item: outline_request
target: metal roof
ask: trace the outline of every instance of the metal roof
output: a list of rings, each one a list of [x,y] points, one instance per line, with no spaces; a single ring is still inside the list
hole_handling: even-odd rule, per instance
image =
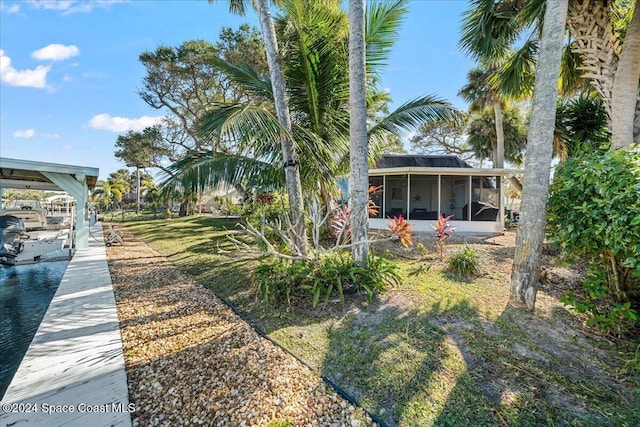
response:
[[[49,163],[7,158],[0,157],[0,188],[11,188],[56,191],[66,191],[46,177],[44,173],[54,173],[68,175],[78,181],[86,181],[88,188],[93,189],[96,185],[100,169],[89,167]]]

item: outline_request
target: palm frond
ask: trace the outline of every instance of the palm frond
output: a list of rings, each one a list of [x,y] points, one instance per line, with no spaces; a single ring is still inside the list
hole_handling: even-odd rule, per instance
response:
[[[489,79],[490,82],[503,97],[514,99],[523,99],[529,97],[532,93],[535,81],[535,70],[539,46],[537,40],[529,39],[520,48],[509,57]]]
[[[222,183],[249,186],[256,188],[278,188],[284,186],[284,173],[282,169],[275,166],[271,163],[244,156],[207,152],[202,152],[183,159],[169,166],[163,175],[163,179],[160,185],[163,194],[192,193],[213,188]]]
[[[398,135],[413,130],[423,123],[438,120],[450,120],[457,114],[457,110],[448,102],[433,95],[425,95],[409,101],[399,107],[369,129],[368,134],[370,138],[380,132],[389,132]]]
[[[291,109],[296,111],[298,122],[316,132],[323,130],[324,115],[344,102],[348,102],[348,75],[346,71],[348,67],[347,16],[339,7],[339,1],[327,1],[307,3],[296,0],[287,0],[282,2],[283,11],[287,13],[280,20],[278,25],[282,32],[281,41],[284,47],[283,66],[286,77]]]
[[[566,96],[588,90],[590,86],[589,80],[582,77],[583,73],[580,69],[582,62],[580,55],[574,52],[572,48],[572,43],[569,43],[564,46],[561,63],[559,85],[560,93]]]
[[[408,11],[408,0],[397,0],[392,2],[371,2],[366,14],[365,32],[366,54],[366,63],[367,73],[375,75],[379,73],[381,67],[385,66],[389,58],[390,51],[397,40],[399,36],[399,29],[403,19]]]
[[[247,64],[232,64],[220,58],[214,58],[215,63],[220,70],[225,73],[228,79],[241,86],[250,94],[255,96],[273,100],[273,95],[272,85],[268,76],[261,75],[253,68]]]
[[[249,104],[230,104],[226,105],[220,105],[216,108],[208,111],[203,119],[203,123],[200,128],[201,135],[206,139],[220,138],[230,141],[242,148],[250,148],[256,158],[280,156],[280,138],[290,136],[272,112],[262,107]]]
[[[458,43],[459,48],[466,54],[479,61],[489,59],[493,60],[503,58],[509,50],[512,43],[518,39],[522,30],[521,24],[516,18],[519,9],[515,7],[509,7],[493,0],[470,0],[468,9],[463,13],[461,33],[461,37]]]

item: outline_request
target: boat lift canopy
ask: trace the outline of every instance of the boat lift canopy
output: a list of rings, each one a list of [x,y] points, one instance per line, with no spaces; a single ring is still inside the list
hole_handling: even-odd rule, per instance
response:
[[[0,195],[2,189],[7,188],[53,191],[65,191],[76,199],[76,218],[75,222],[76,236],[76,248],[88,248],[89,222],[87,205],[88,201],[88,191],[96,186],[99,173],[99,169],[90,167],[67,165],[6,158],[0,157]]]

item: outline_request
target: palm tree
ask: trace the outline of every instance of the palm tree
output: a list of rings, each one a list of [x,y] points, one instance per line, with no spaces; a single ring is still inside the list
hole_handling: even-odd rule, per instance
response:
[[[368,261],[368,208],[368,189],[369,185],[368,168],[367,108],[366,101],[366,81],[365,16],[365,0],[349,0],[349,99],[350,121],[349,131],[350,143],[350,168],[349,193],[351,212],[350,218],[351,226],[352,252],[354,262],[366,266]]]
[[[549,187],[553,136],[555,126],[556,104],[560,66],[569,0],[556,0],[547,3],[544,15],[544,23],[542,29],[540,53],[536,68],[536,74],[533,98],[533,108],[529,130],[525,167],[521,209],[521,222],[516,233],[516,249],[511,278],[510,303],[518,307],[526,307],[529,311],[535,308],[536,293],[540,272],[541,257],[546,221],[546,205]]]
[[[612,146],[616,148],[628,147],[634,139],[634,116],[640,117],[639,109],[635,110],[636,100],[633,94],[638,94],[638,82],[640,78],[640,7],[636,2],[632,18],[627,28],[624,45],[623,44],[612,90],[612,105],[617,107],[612,109]],[[640,143],[640,138],[636,138],[636,142]]]
[[[496,150],[493,157],[493,164],[494,168],[500,168],[504,167],[504,136],[503,115],[502,111],[506,100],[499,94],[497,89],[490,79],[497,72],[497,68],[494,64],[493,66],[472,68],[467,75],[468,82],[458,93],[465,101],[470,102],[469,112],[479,112],[490,106],[493,108],[495,121]]]
[[[168,169],[176,176],[172,181],[183,186],[211,186],[223,182],[251,186],[273,187],[282,182],[282,171],[278,166],[283,161],[282,153],[274,147],[285,132],[295,143],[300,160],[302,183],[306,194],[319,194],[329,199],[337,175],[347,174],[349,166],[349,92],[347,15],[341,11],[339,2],[305,2],[297,0],[290,0],[280,3],[284,13],[277,23],[284,54],[282,65],[288,90],[290,110],[293,118],[291,133],[284,128],[273,114],[273,108],[261,102],[247,102],[218,105],[203,120],[203,133],[213,138],[228,138],[236,141],[241,148],[238,155],[232,156],[220,153],[202,153],[177,163]],[[453,110],[449,104],[434,96],[423,96],[406,103],[388,115],[371,124],[368,133],[370,161],[379,153],[377,149],[391,138],[426,121],[453,116]],[[367,55],[366,60],[367,74],[374,77],[387,57],[406,7],[406,1],[370,3],[365,33]],[[273,99],[270,83],[248,66],[230,64],[220,60],[226,75],[260,100]],[[367,80],[367,100],[369,106],[375,89],[369,86],[375,79]]]
[[[579,77],[587,79],[604,100],[612,127],[623,129],[618,125],[614,126],[612,121],[624,116],[626,110],[627,117],[631,114],[629,109],[633,110],[637,120],[640,121],[640,102],[636,103],[638,91],[638,74],[633,78],[634,65],[629,67],[631,71],[620,76],[618,96],[627,100],[613,103],[612,94],[619,64],[623,54],[628,57],[624,61],[637,62],[638,48],[632,47],[622,52],[623,46],[615,24],[616,16],[627,16],[635,2],[620,0],[605,1],[599,0],[571,1],[566,25],[571,37],[564,53],[563,88],[578,82]],[[521,86],[530,86],[531,82],[529,76],[539,50],[539,38],[542,14],[548,1],[544,0],[511,1],[507,0],[472,0],[470,9],[465,14],[460,44],[463,49],[480,59],[503,60],[497,81],[504,91]],[[625,37],[625,44],[636,46],[640,33],[632,28],[631,32]],[[509,51],[515,43],[521,47],[510,56]],[[636,130],[635,139],[640,138],[640,129]],[[628,138],[627,145],[632,141]]]
[[[273,97],[277,116],[280,123],[287,132],[281,134],[280,141],[286,184],[290,207],[290,215],[296,231],[295,236],[295,243],[302,254],[306,254],[307,250],[303,212],[303,201],[299,169],[295,146],[293,142],[289,136],[291,132],[291,122],[284,78],[281,68],[279,50],[274,26],[267,0],[254,0],[254,7],[258,13],[270,72]],[[229,0],[230,12],[244,15],[245,9],[245,0]],[[209,0],[210,4],[214,0]]]
[[[103,180],[99,180],[93,193],[97,198],[97,200],[105,205],[105,211],[110,209],[112,202],[119,205],[122,201],[122,195],[128,191],[128,187],[125,183],[119,182],[113,182]]]

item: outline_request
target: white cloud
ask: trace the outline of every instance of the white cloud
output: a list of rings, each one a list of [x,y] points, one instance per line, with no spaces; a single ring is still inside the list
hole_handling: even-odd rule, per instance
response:
[[[160,116],[153,117],[149,116],[143,116],[133,119],[121,117],[113,117],[105,113],[94,116],[88,123],[89,128],[107,130],[112,132],[119,133],[130,131],[141,131],[147,127],[153,126],[159,123],[164,118]]]
[[[47,88],[46,77],[51,68],[50,66],[38,66],[34,69],[30,70],[16,70],[11,64],[11,59],[5,55],[3,50],[0,49],[0,82],[12,86],[42,88]]]
[[[15,138],[27,138],[25,139],[33,138],[35,135],[35,130],[33,129],[28,129],[26,130],[22,130],[14,131],[12,135]]]
[[[38,9],[61,11],[63,16],[75,13],[88,13],[97,8],[107,9],[113,4],[129,2],[127,0],[90,0],[92,1],[84,0],[30,0],[31,6]]]
[[[19,4],[15,3],[10,5],[0,4],[0,10],[6,11],[6,13],[11,14],[16,14],[20,12],[20,8]]]
[[[58,61],[67,59],[73,57],[78,56],[80,52],[77,46],[73,45],[66,46],[61,44],[50,44],[50,45],[35,51],[31,55],[32,57],[39,60],[47,60]]]

